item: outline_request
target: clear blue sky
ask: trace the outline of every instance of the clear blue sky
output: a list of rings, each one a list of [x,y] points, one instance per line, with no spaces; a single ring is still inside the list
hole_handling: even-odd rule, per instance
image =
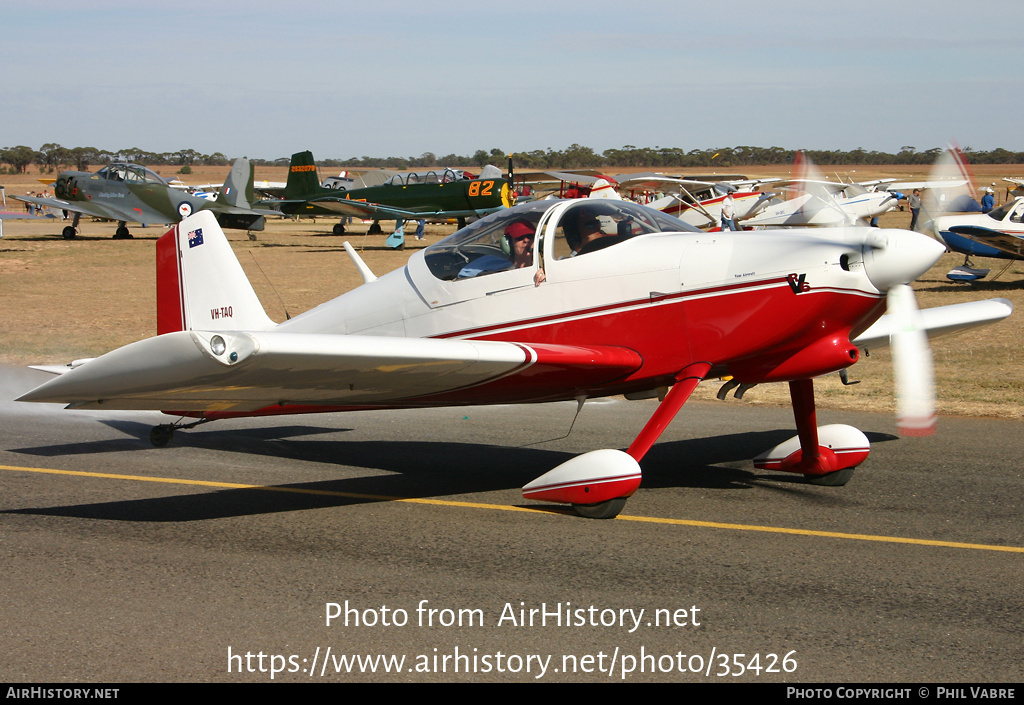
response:
[[[0,103],[0,146],[58,144],[115,149],[135,147],[158,152],[185,149],[273,159],[308,147],[319,158],[465,154],[497,147],[507,151],[562,149],[575,142],[600,151],[627,145],[697,149],[743,145],[897,151],[906,144],[921,151],[957,139],[964,147],[1024,149],[1018,119],[1024,110],[1024,87],[1016,76],[1024,53],[1017,3],[1001,0],[975,5],[947,0],[923,2],[647,2],[551,0],[416,2],[390,0],[145,2],[133,0],[5,1],[0,51],[5,86]]]

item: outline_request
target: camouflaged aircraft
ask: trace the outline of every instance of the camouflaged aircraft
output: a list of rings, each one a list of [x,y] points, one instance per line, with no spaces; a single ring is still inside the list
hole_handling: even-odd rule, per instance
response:
[[[253,199],[253,168],[247,159],[242,158],[235,161],[216,199],[212,201],[174,187],[165,179],[146,167],[130,163],[112,162],[95,173],[66,171],[59,174],[54,186],[54,198],[15,196],[18,200],[73,213],[73,223],[62,230],[63,239],[74,239],[79,231],[79,222],[82,215],[119,221],[114,239],[132,238],[126,223],[155,224],[174,224],[200,210],[213,210],[221,227],[248,230],[263,230],[266,215],[278,215],[273,211],[251,209],[250,204]]]
[[[287,183],[281,198],[261,201],[256,204],[262,207],[272,207],[284,214],[302,216],[333,215],[378,220],[396,220],[396,231],[386,240],[389,247],[400,248],[404,245],[403,221],[439,218],[455,218],[463,228],[466,218],[482,216],[514,204],[508,181],[496,167],[486,167],[480,178],[468,179],[449,168],[425,173],[390,174],[377,186],[358,181],[353,182],[354,189],[339,180],[333,180],[330,187],[321,187],[312,153],[306,151],[292,154]],[[333,234],[340,235],[345,233],[343,221],[334,227]]]

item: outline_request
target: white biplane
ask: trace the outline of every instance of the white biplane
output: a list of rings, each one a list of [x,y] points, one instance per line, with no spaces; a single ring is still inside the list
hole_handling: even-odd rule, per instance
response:
[[[917,312],[908,283],[927,270],[945,249],[931,237],[903,231],[852,227],[797,231],[704,233],[652,209],[619,200],[535,201],[493,213],[410,257],[407,266],[376,279],[351,247],[347,249],[366,284],[279,325],[267,316],[212,214],[201,211],[173,228],[157,242],[158,335],[68,367],[48,368],[61,374],[22,396],[21,401],[68,403],[70,408],[154,410],[198,420],[159,425],[150,434],[154,445],[166,445],[174,430],[221,418],[348,410],[546,402],[623,395],[628,399],[663,398],[627,450],[600,449],[572,458],[523,487],[526,498],[571,504],[583,517],[614,517],[641,482],[640,462],[701,380],[728,375],[742,385],[785,380],[791,387],[798,436],[755,458],[756,467],[802,474],[817,484],[843,485],[870,450],[861,431],[845,425],[816,426],[812,378],[849,367],[859,358],[858,345],[887,345],[890,317],[879,319],[889,297],[897,371],[903,389],[900,426],[909,433],[928,433],[934,422],[925,331],[942,332],[1005,318],[1011,308],[998,300]]]

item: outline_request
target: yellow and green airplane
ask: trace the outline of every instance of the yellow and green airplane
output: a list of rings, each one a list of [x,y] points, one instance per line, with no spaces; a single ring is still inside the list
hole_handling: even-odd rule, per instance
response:
[[[301,216],[332,215],[378,220],[396,220],[396,231],[386,240],[389,247],[400,248],[404,245],[403,221],[454,218],[463,226],[467,217],[479,217],[514,204],[509,182],[495,167],[486,167],[481,177],[469,179],[450,169],[422,173],[394,174],[381,185],[353,188],[338,180],[331,180],[336,187],[321,187],[312,153],[304,151],[292,155],[288,177],[282,198],[259,201],[256,206],[273,207],[284,214]],[[334,234],[344,234],[343,222],[334,227]]]

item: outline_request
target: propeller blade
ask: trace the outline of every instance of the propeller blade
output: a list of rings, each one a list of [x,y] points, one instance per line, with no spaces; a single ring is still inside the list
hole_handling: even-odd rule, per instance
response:
[[[891,286],[887,294],[888,313],[893,317],[891,340],[897,403],[897,427],[900,434],[906,436],[925,436],[934,433],[936,421],[933,361],[926,334],[912,289],[907,283]]]

